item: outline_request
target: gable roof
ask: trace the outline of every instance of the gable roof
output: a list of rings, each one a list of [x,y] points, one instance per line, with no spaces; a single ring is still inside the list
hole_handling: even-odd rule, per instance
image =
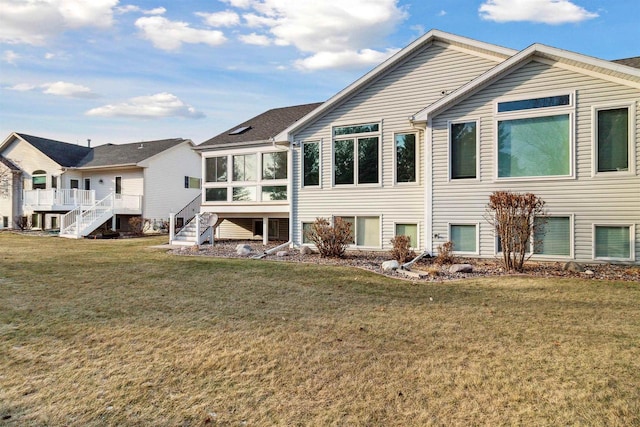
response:
[[[491,58],[498,63],[517,53],[515,50],[448,33],[434,29],[426,33],[405,47],[328,100],[320,107],[314,110],[276,136],[277,141],[286,141],[291,133],[321,116],[332,108],[363,88],[388,71],[395,67],[419,49],[436,42],[442,42],[463,48],[484,57]]]
[[[87,168],[106,167],[130,165],[135,165],[142,161],[147,159],[175,146],[190,141],[182,138],[138,142],[125,144],[108,144],[95,147],[83,158],[76,165],[77,168]]]
[[[39,137],[20,133],[15,133],[17,136],[30,144],[57,163],[64,167],[73,167],[92,150],[91,148],[68,143]]]
[[[248,143],[258,143],[270,141],[279,133],[313,110],[323,104],[321,102],[301,105],[271,109],[248,120],[204,142],[196,147],[196,149],[204,149],[213,148],[217,146]]]
[[[535,57],[546,59],[580,70],[585,73],[596,74],[601,78],[610,80],[640,89],[640,69],[638,69],[612,62],[540,44],[534,44],[520,52],[473,80],[415,114],[411,121],[418,122],[425,122],[429,116],[437,114],[456,104],[528,62]]]
[[[612,62],[632,67],[636,68],[640,68],[640,56],[636,57],[634,57],[615,60],[611,61]]]

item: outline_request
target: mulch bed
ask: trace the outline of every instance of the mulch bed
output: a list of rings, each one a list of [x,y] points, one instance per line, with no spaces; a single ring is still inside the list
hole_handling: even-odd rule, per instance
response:
[[[525,265],[525,270],[522,274],[537,277],[558,277],[624,281],[640,283],[640,266],[634,265],[617,265],[604,263],[594,264],[581,264],[585,271],[580,273],[564,270],[565,262],[541,262],[527,261]],[[459,258],[456,262],[473,265],[473,273],[453,273],[449,272],[450,265],[437,265],[434,258],[424,258],[413,265],[411,271],[425,274],[423,278],[408,278],[415,281],[425,281],[436,282],[492,276],[501,276],[514,275],[502,268],[499,259],[485,259]],[[342,258],[323,258],[317,253],[303,255],[296,249],[283,249],[288,255],[279,257],[274,253],[261,259],[265,260],[287,262],[301,262],[322,265],[331,265],[355,267],[383,274],[381,266],[383,262],[391,259],[389,252],[371,251],[350,251]],[[272,242],[264,247],[261,242],[253,241],[219,240],[213,246],[206,244],[199,247],[184,247],[172,249],[171,252],[178,255],[207,256],[225,258],[249,258],[255,255],[259,255],[269,249],[274,248],[284,242]],[[236,247],[240,244],[249,245],[252,249],[252,253],[247,256],[241,256],[236,253]],[[383,273],[393,277],[403,278],[407,277],[397,272]]]

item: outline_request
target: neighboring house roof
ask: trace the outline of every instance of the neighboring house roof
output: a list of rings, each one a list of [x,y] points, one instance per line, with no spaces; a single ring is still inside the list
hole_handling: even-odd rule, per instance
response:
[[[640,68],[640,56],[636,57],[634,57],[615,60],[611,61],[612,62],[632,67],[636,68]]]
[[[64,167],[73,167],[92,150],[91,148],[68,143],[39,137],[20,133],[15,134],[30,144],[57,163]]]
[[[147,141],[124,144],[108,144],[95,147],[82,159],[74,166],[78,168],[85,168],[104,167],[128,165],[135,165],[140,162],[175,146],[190,141],[180,138]]]
[[[244,122],[204,142],[196,147],[198,149],[205,149],[223,145],[270,141],[278,134],[304,116],[319,107],[323,103],[312,103],[301,105],[271,109]]]
[[[374,81],[388,71],[395,67],[419,49],[436,42],[444,42],[474,52],[479,55],[500,62],[510,57],[519,51],[436,30],[431,30],[395,54],[325,102],[322,106],[314,110],[301,119],[284,130],[274,138],[278,141],[286,141],[289,135],[312,121],[320,117],[340,103]]]
[[[425,122],[429,116],[443,111],[491,84],[536,57],[542,58],[578,70],[582,69],[585,73],[598,75],[602,78],[622,83],[635,88],[640,88],[640,70],[624,65],[540,44],[534,44],[501,63],[497,66],[420,111],[411,119],[415,122]]]
[[[10,170],[14,172],[20,172],[21,170],[18,166],[8,159],[0,155],[0,163],[4,165]]]

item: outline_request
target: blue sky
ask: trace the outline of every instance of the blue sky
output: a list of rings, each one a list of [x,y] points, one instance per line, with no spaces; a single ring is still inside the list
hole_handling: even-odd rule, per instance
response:
[[[324,101],[402,47],[432,28],[519,50],[537,42],[605,59],[617,59],[640,55],[640,1],[582,0],[185,0],[167,2],[156,0],[0,0],[0,135],[3,140],[12,130],[84,145],[90,137],[93,145],[181,137],[200,143],[269,108]]]

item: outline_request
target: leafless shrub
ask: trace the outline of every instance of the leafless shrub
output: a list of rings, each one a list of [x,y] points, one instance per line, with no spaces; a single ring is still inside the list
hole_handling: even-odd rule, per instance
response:
[[[434,262],[441,265],[453,264],[455,262],[455,258],[453,255],[453,251],[454,245],[452,241],[448,241],[441,244],[438,249],[438,254]]]
[[[31,230],[32,228],[32,222],[30,217],[28,216],[20,216],[22,217],[17,217],[14,221],[15,227],[22,231]]]
[[[524,263],[530,256],[529,252],[531,248],[532,236],[542,233],[544,225],[544,201],[532,193],[515,193],[508,191],[496,191],[490,197],[485,218],[493,227],[500,240],[504,267],[510,271],[522,271]]]
[[[144,233],[144,229],[146,222],[144,218],[136,216],[129,218],[128,222],[130,231],[137,236],[142,236]]]
[[[316,218],[306,236],[310,241],[314,243],[319,252],[322,257],[331,257],[338,258],[343,256],[348,246],[353,240],[353,234],[351,228],[351,224],[343,220],[339,217],[335,217],[333,227],[328,219],[324,218]]]
[[[405,235],[397,235],[390,241],[393,246],[390,252],[391,257],[400,263],[405,263],[416,257],[415,251],[411,250],[411,246],[410,237]]]

